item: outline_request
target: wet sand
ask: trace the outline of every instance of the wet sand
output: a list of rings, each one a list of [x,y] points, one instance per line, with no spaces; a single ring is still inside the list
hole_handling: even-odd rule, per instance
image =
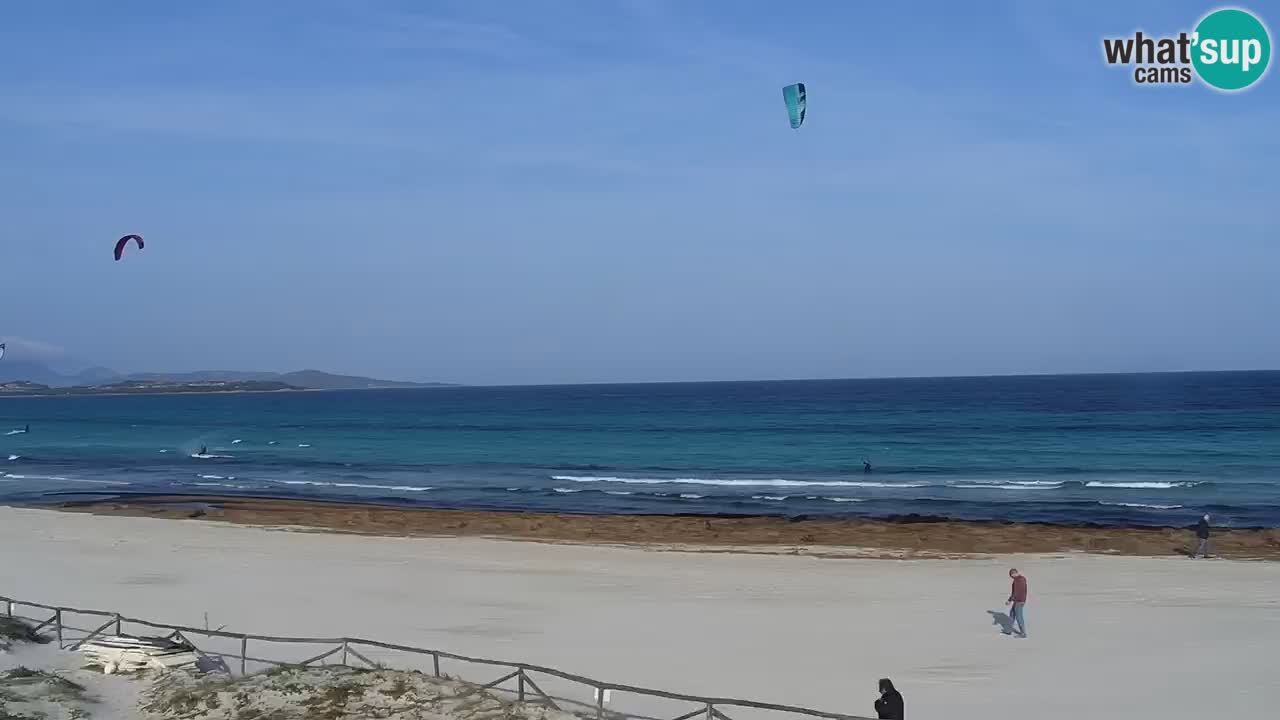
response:
[[[289,527],[367,535],[399,537],[468,536],[569,543],[638,545],[692,550],[903,557],[957,556],[962,557],[991,554],[1076,552],[1153,557],[1186,555],[1195,541],[1190,529],[1070,527],[1048,525],[919,521],[813,520],[757,517],[732,518],[685,516],[620,516],[427,509],[301,501],[183,496],[63,504],[56,509],[105,515],[212,520],[252,526]],[[1240,530],[1218,529],[1213,538],[1213,553],[1231,559],[1280,559],[1280,529]]]

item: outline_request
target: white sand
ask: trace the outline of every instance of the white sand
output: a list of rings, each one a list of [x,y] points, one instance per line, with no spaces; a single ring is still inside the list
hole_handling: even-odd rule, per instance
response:
[[[466,539],[390,539],[262,530],[209,523],[105,517],[0,508],[0,593],[45,602],[109,609],[178,623],[223,625],[235,631],[313,636],[354,635],[548,665],[597,678],[697,694],[743,697],[869,715],[877,677],[891,676],[902,690],[913,718],[1149,718],[1262,717],[1280,707],[1280,563],[1082,556],[900,561],[657,552]],[[1003,636],[986,611],[1003,609],[1010,563],[1030,577],[1029,640]]]
[[[11,710],[26,714],[42,711],[52,720],[73,716],[68,711],[75,709],[87,712],[92,720],[132,720],[138,716],[136,711],[142,685],[122,676],[108,676],[98,672],[82,669],[79,654],[61,651],[53,644],[16,646],[9,652],[0,652],[0,673],[21,667],[53,673],[85,687],[85,699],[90,702],[84,705],[66,700],[50,700],[43,706],[11,707]]]

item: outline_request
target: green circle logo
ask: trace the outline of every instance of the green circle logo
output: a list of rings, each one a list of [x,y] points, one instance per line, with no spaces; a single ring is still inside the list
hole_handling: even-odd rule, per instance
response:
[[[1193,38],[1194,50],[1192,60],[1199,77],[1210,86],[1223,91],[1234,91],[1246,88],[1258,81],[1265,73],[1270,60],[1271,42],[1267,29],[1259,19],[1247,11],[1232,8],[1218,10],[1204,17],[1197,26]]]

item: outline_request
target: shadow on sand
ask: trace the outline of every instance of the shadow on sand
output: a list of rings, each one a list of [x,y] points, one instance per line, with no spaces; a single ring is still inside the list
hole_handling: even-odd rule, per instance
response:
[[[986,611],[992,617],[992,624],[1000,627],[1002,634],[1011,636],[1015,634],[1015,630],[1012,618],[1008,613],[997,611]]]

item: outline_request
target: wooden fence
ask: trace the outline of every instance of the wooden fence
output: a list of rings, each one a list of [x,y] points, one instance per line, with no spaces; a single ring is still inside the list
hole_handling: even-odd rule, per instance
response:
[[[320,638],[280,637],[242,633],[157,622],[124,616],[115,612],[50,605],[0,596],[0,604],[6,616],[35,623],[36,632],[54,632],[60,649],[76,650],[87,641],[104,634],[122,635],[131,626],[167,632],[167,636],[195,646],[199,655],[222,660],[231,672],[246,675],[261,667],[305,667],[323,664],[345,667],[386,668],[388,664],[370,658],[380,651],[410,654],[430,661],[430,667],[421,669],[442,678],[441,661],[501,669],[504,675],[482,684],[456,674],[457,679],[474,686],[476,690],[493,690],[522,703],[536,703],[596,720],[693,720],[733,720],[724,709],[765,711],[773,716],[801,716],[831,720],[868,720],[862,717],[795,706],[733,698],[697,696],[617,683],[604,682],[543,666],[519,662],[472,657],[443,651],[350,637]],[[612,693],[677,702],[694,708],[677,716],[638,714],[605,707]],[[550,679],[563,681],[592,691],[590,702],[547,693],[539,683]],[[323,647],[323,651],[295,660],[259,656],[282,646]],[[67,616],[99,618],[103,622],[92,628],[72,627]],[[234,644],[217,651],[209,646],[216,639]],[[193,636],[205,638],[204,648],[191,641]],[[24,615],[23,611],[42,611],[51,615]]]

